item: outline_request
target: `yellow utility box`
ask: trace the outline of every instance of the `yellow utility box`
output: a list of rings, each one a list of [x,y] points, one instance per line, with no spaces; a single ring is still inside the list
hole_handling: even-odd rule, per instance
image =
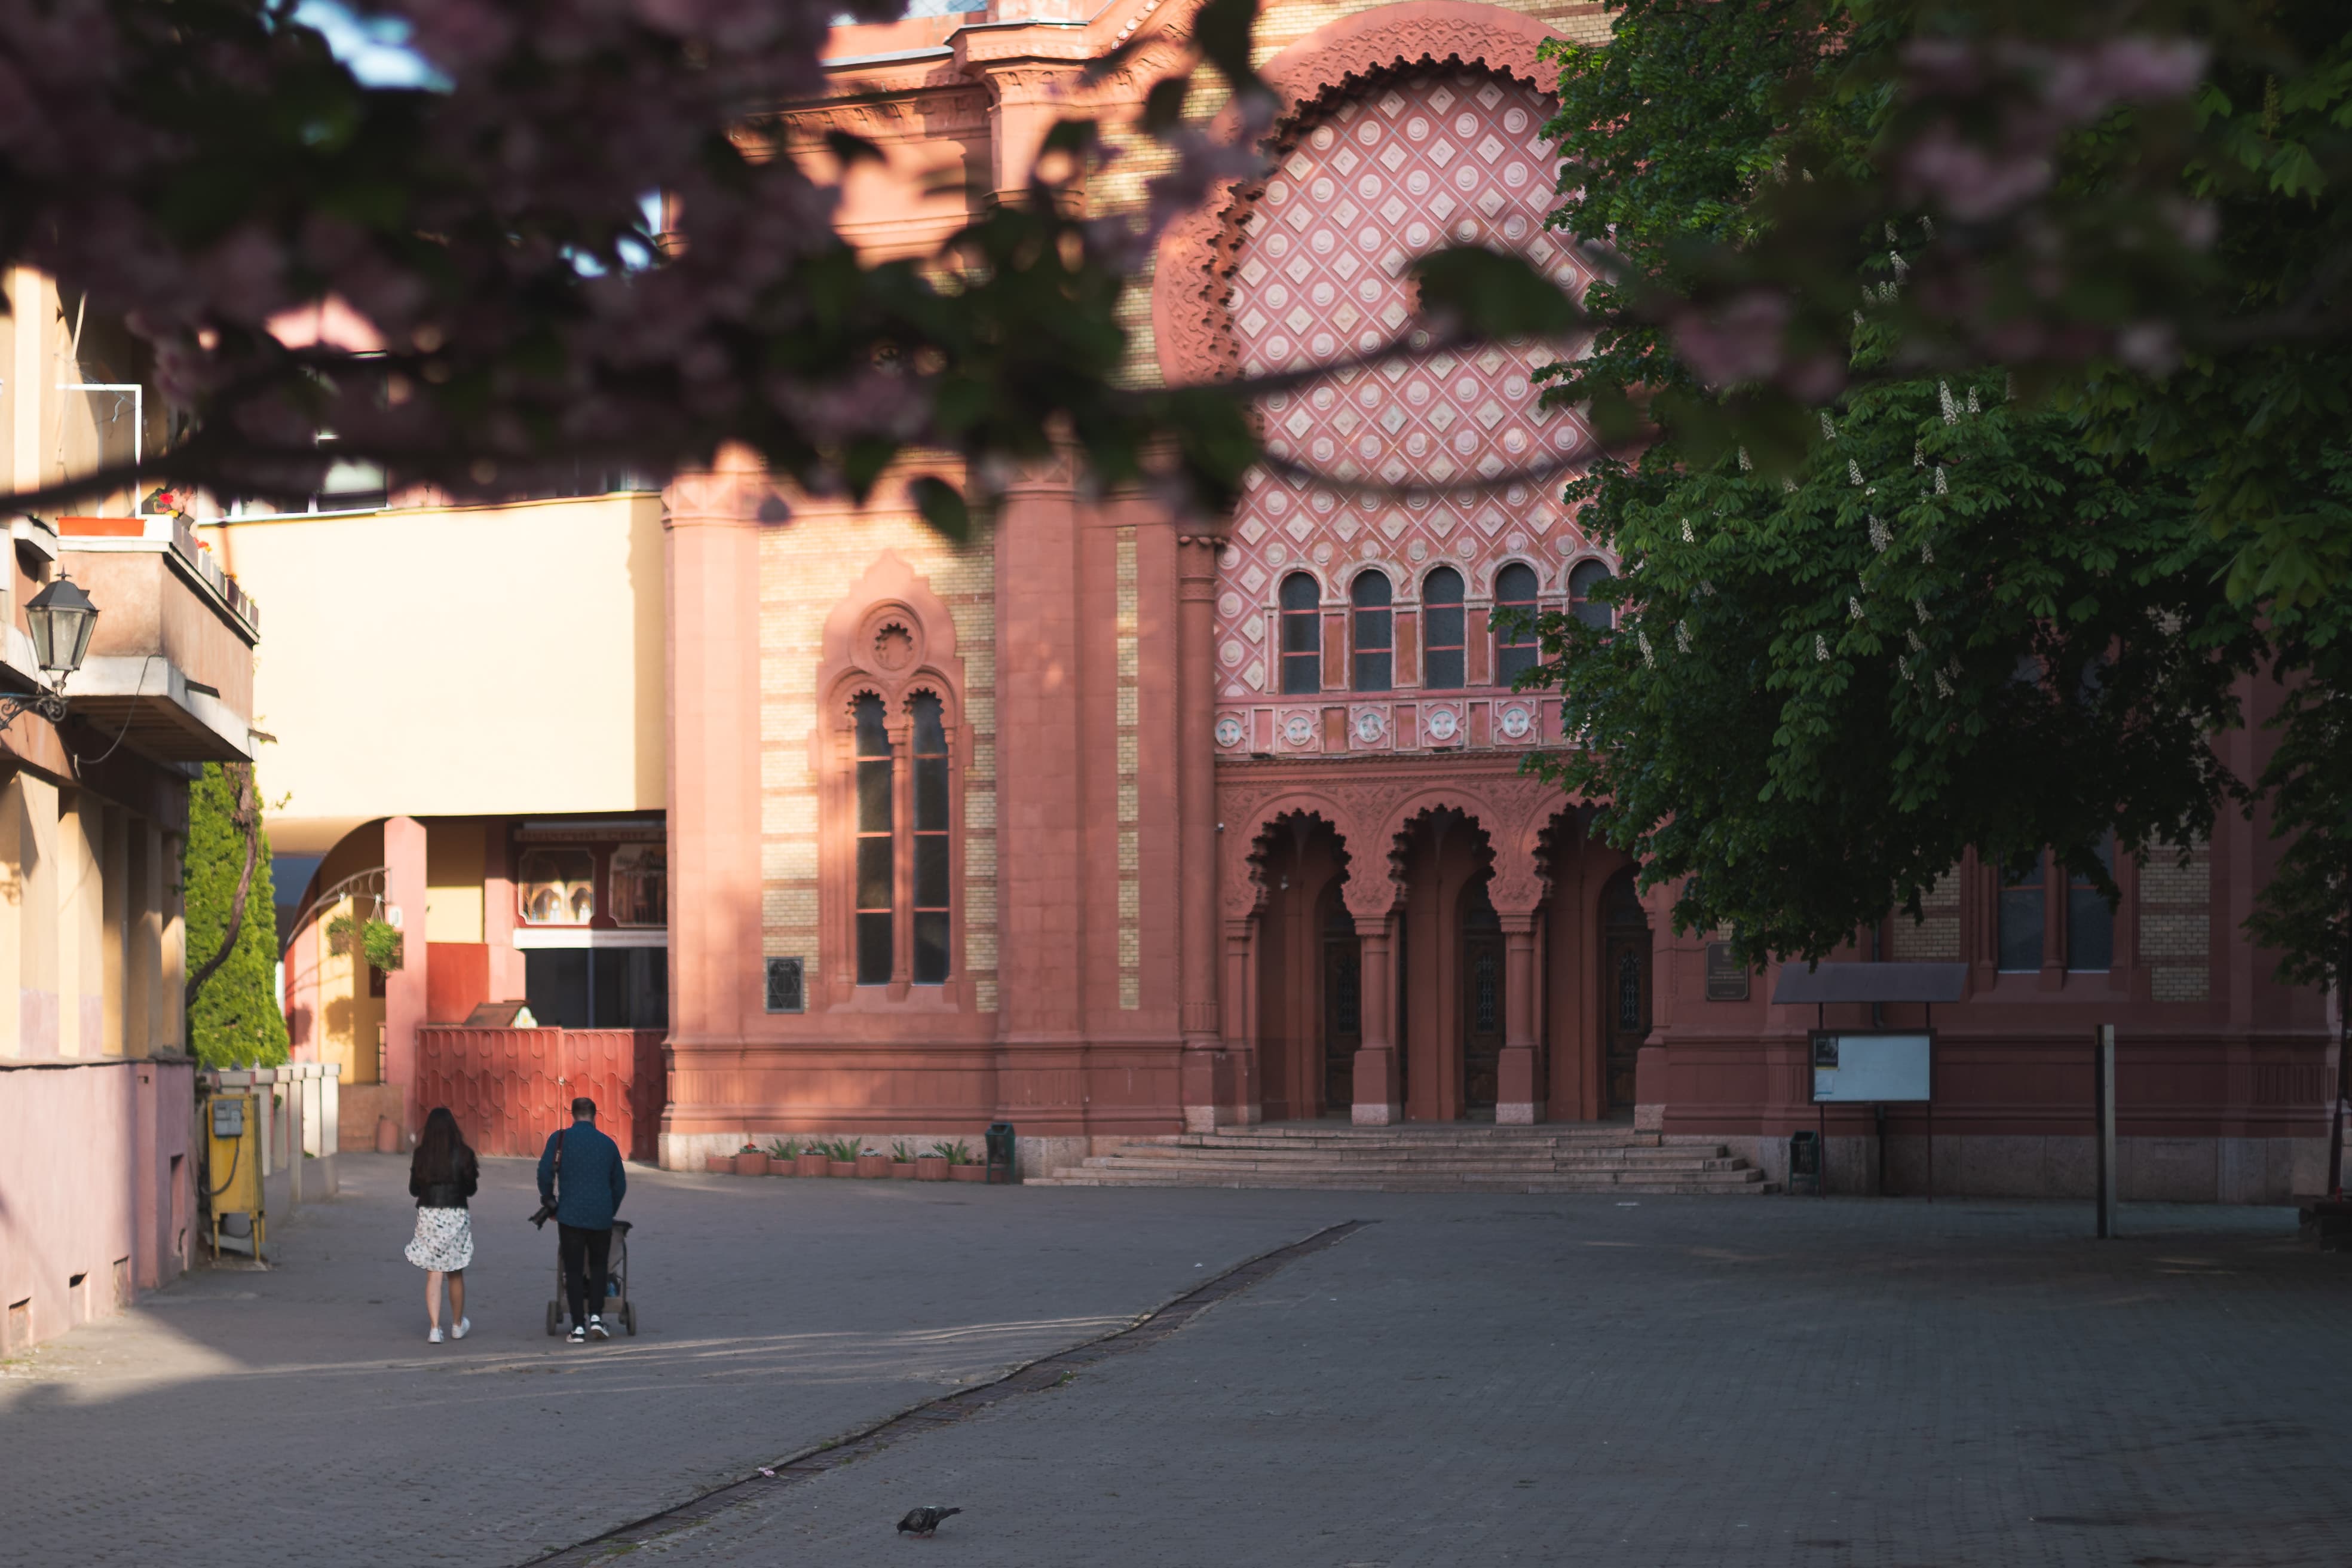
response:
[[[207,1151],[207,1181],[214,1255],[221,1251],[222,1221],[227,1215],[243,1214],[250,1219],[253,1253],[257,1261],[261,1257],[264,1236],[260,1121],[255,1095],[224,1092],[206,1100]]]

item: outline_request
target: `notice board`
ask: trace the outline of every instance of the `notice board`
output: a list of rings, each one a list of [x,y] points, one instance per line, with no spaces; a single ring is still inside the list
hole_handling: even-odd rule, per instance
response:
[[[1811,1036],[1812,1100],[1818,1103],[1864,1103],[1926,1102],[1931,1100],[1931,1037],[1927,1033],[1844,1033],[1820,1031]]]

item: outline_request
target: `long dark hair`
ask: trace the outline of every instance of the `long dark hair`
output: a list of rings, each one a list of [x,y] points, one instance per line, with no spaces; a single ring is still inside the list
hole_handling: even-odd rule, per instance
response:
[[[457,1180],[459,1171],[472,1155],[452,1112],[445,1107],[436,1107],[428,1113],[412,1163],[412,1176],[427,1183],[445,1183]]]

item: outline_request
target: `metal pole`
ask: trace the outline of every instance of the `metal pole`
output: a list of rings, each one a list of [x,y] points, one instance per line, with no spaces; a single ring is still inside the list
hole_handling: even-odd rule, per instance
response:
[[[2116,1033],[2114,1025],[2097,1026],[2095,1047],[2095,1101],[2096,1122],[2097,1218],[2096,1232],[2099,1238],[2115,1237],[2116,1200],[2115,1068]]]

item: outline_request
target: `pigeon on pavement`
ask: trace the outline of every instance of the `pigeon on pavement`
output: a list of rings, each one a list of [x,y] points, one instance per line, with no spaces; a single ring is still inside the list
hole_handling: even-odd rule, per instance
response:
[[[962,1511],[960,1508],[944,1508],[927,1506],[911,1509],[897,1524],[898,1532],[909,1532],[920,1538],[930,1538],[940,1523],[949,1517]]]

